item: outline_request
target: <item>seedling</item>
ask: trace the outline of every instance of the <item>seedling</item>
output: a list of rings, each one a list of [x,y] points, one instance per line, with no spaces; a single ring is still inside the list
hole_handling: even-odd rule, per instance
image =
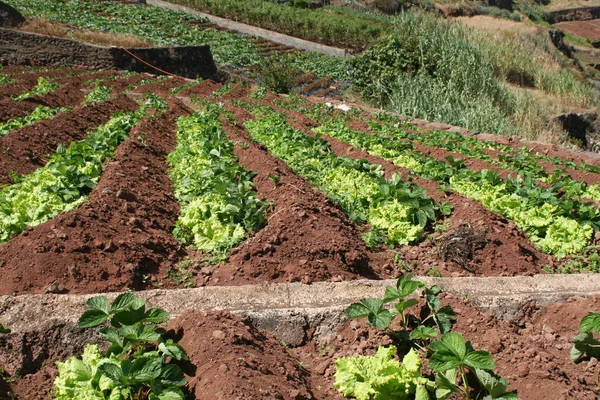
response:
[[[570,352],[571,361],[578,362],[587,357],[591,357],[600,358],[600,342],[594,338],[593,331],[600,335],[600,313],[590,311],[581,321],[579,329],[580,333],[571,340],[574,344]]]
[[[110,305],[105,296],[96,296],[89,299],[86,304],[91,308],[84,312],[78,323],[81,328],[90,328],[109,323],[98,332],[110,345],[105,352],[99,352],[97,345],[87,345],[81,360],[74,357],[63,363],[58,361],[59,375],[54,383],[55,398],[61,400],[77,398],[106,398],[159,400],[163,399],[184,400],[185,396],[182,390],[186,383],[182,370],[172,360],[189,360],[183,348],[172,340],[163,338],[164,330],[159,324],[169,319],[169,314],[161,308],[146,309],[145,301],[129,293],[120,294]]]
[[[443,335],[441,340],[431,343],[430,348],[433,353],[429,361],[429,367],[436,372],[436,400],[444,400],[448,398],[454,393],[461,393],[464,399],[469,400],[473,398],[483,398],[478,395],[472,396],[472,388],[469,383],[468,375],[472,372],[480,386],[480,391],[486,391],[487,395],[484,400],[500,399],[509,400],[519,400],[515,393],[506,393],[508,382],[503,378],[496,375],[492,372],[496,365],[488,351],[474,350],[470,342],[464,340],[463,336],[457,333],[450,332]]]
[[[393,336],[397,336],[402,340],[406,340],[424,351],[423,345],[440,334],[444,334],[450,331],[456,318],[454,312],[450,306],[441,307],[440,302],[437,297],[441,290],[437,285],[427,289],[422,281],[413,281],[410,273],[400,277],[397,281],[396,287],[386,286],[384,299],[363,299],[359,302],[351,305],[345,310],[345,315],[350,318],[367,318],[369,324],[378,329],[385,329]],[[421,319],[415,314],[409,313],[409,309],[420,304],[416,298],[411,298],[415,293],[417,289],[422,289],[421,295],[425,300],[428,311],[426,316]],[[401,330],[396,332],[389,329],[392,322],[399,315]],[[396,303],[392,309],[383,308],[385,304],[394,302]]]

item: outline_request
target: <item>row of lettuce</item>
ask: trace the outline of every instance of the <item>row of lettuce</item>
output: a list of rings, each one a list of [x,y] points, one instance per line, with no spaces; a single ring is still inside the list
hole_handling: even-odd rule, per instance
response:
[[[278,100],[276,105],[302,112],[322,124],[313,131],[319,135],[327,135],[402,167],[419,177],[437,182],[445,192],[455,192],[479,202],[486,208],[511,220],[526,233],[534,245],[543,252],[561,257],[581,252],[591,243],[593,235],[600,227],[600,217],[597,205],[588,199],[598,200],[597,194],[598,184],[588,185],[570,178],[563,168],[569,168],[594,173],[600,172],[596,166],[566,161],[495,143],[464,136],[454,132],[420,131],[393,116],[378,113],[377,118],[367,117],[352,112],[338,113],[330,107],[314,106],[307,108],[302,100],[290,99],[284,101]],[[449,156],[445,159],[439,159],[420,151],[416,143],[443,149],[469,157],[482,159],[490,164],[490,169],[474,170],[465,165],[464,160]],[[360,130],[351,129],[349,121],[358,119],[368,127]],[[556,167],[552,174],[547,173],[540,161],[553,162]],[[502,178],[494,168],[504,168],[516,174]],[[244,107],[263,112],[266,107],[239,103]],[[323,184],[303,172],[298,171],[318,186]],[[368,196],[363,184],[358,187],[362,196]],[[352,216],[353,202],[350,207],[340,203]],[[271,131],[286,130],[273,124]],[[370,222],[377,232],[377,225],[368,218],[363,218]],[[346,173],[343,179],[349,179]],[[334,192],[332,197],[339,195]]]
[[[320,135],[327,135],[409,170],[419,177],[437,182],[442,190],[455,192],[478,201],[486,208],[515,222],[541,251],[561,257],[582,252],[600,226],[600,218],[596,204],[581,200],[595,187],[571,181],[558,171],[549,178],[533,154],[470,138],[451,132],[416,133],[397,121],[391,123],[382,115],[369,121],[369,134],[349,127],[347,116],[334,115],[323,108],[306,113],[323,124],[314,129],[315,136],[293,129],[286,114],[279,114],[271,108],[238,101],[236,105],[244,106],[256,114],[257,118],[244,124],[252,139],[264,146],[337,204],[353,221],[369,223],[371,229],[364,237],[369,246],[384,243],[391,247],[412,244],[422,239],[426,230],[442,216],[452,213],[452,205],[442,202],[436,204],[421,187],[405,181],[397,174],[386,180],[380,165],[338,156]],[[254,174],[241,168],[233,153],[234,145],[227,137],[219,122],[219,112],[215,110],[178,119],[177,125],[178,146],[168,159],[176,196],[183,207],[174,234],[182,242],[204,252],[222,254],[226,253],[253,231],[263,225],[269,204],[258,197],[252,181]],[[142,111],[116,116],[85,139],[66,148],[61,147],[45,166],[0,191],[2,199],[0,240],[5,241],[28,226],[39,224],[81,203],[100,177],[104,162],[146,112]],[[413,142],[434,146],[517,170],[516,177],[501,178],[494,169],[472,170],[460,158],[437,159],[420,151]],[[88,94],[88,101],[105,101],[110,92],[100,84]],[[565,166],[595,173],[593,166],[574,164]],[[47,115],[57,110],[36,109],[31,117]],[[504,151],[493,158],[485,149]],[[547,184],[554,175],[564,177],[560,181]],[[523,157],[512,157],[516,151]]]

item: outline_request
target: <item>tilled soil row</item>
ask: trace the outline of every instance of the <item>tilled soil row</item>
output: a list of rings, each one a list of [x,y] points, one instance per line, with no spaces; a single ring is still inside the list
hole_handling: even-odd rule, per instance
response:
[[[140,107],[136,102],[125,96],[121,96],[103,103],[85,105],[66,112],[60,113],[52,118],[11,132],[0,139],[0,147],[3,155],[0,159],[0,184],[8,184],[13,183],[9,175],[13,172],[23,176],[45,165],[48,159],[48,155],[55,152],[59,144],[67,146],[72,142],[81,140],[94,128],[108,121],[112,115],[120,111],[133,111]]]
[[[320,400],[345,398],[333,387],[336,359],[345,356],[374,355],[378,346],[396,344],[400,359],[409,349],[401,342],[395,342],[385,332],[368,326],[364,320],[343,320],[332,334],[315,338],[310,330],[304,342],[297,347],[291,347],[269,332],[257,329],[250,319],[241,319],[225,312],[204,312],[185,310],[167,325],[167,336],[178,340],[190,357],[190,363],[183,363],[191,399],[201,400],[218,399],[284,400],[315,399]],[[470,341],[475,349],[489,351],[495,360],[495,372],[507,379],[511,390],[524,400],[575,399],[591,400],[597,398],[597,359],[588,359],[576,364],[569,359],[570,340],[579,333],[577,324],[589,309],[600,309],[600,297],[574,298],[542,308],[532,302],[525,305],[516,319],[507,321],[477,310],[466,299],[443,294],[440,298],[443,305],[450,305],[456,313],[457,321],[452,330]],[[15,332],[0,339],[0,348],[11,350],[0,353],[0,364],[11,378],[0,386],[0,395],[8,396],[8,392],[29,399],[48,392],[57,373],[55,362],[81,353],[84,344],[97,341],[93,332],[79,330],[71,323],[42,324],[33,332]],[[431,377],[425,363],[422,373]],[[394,322],[390,329],[400,329]]]
[[[487,276],[502,275],[518,275],[540,273],[542,265],[551,264],[552,257],[542,253],[530,245],[526,235],[511,221],[484,208],[479,202],[456,193],[447,194],[439,191],[439,183],[411,176],[410,171],[382,158],[370,155],[366,152],[328,136],[321,136],[326,140],[337,155],[357,159],[365,159],[371,163],[381,165],[388,180],[395,173],[425,189],[430,197],[437,202],[444,201],[453,205],[454,210],[447,222],[447,234],[435,234],[431,236],[434,241],[460,229],[464,224],[469,224],[477,233],[485,238],[487,245],[481,249],[474,249],[469,264],[460,264],[440,253],[439,247],[433,245],[432,241],[426,240],[417,246],[404,246],[399,249],[409,269],[417,274],[440,273],[444,276],[456,276],[479,275]],[[320,124],[303,115],[292,111],[286,111],[290,116],[289,123],[295,128],[312,136],[316,135],[310,129]],[[389,259],[394,259],[390,250],[380,249]],[[273,108],[278,111],[283,111],[277,107]]]
[[[166,174],[167,166],[165,158],[175,145],[175,130],[174,119],[190,111],[178,102],[171,102],[169,112],[159,118],[148,118],[131,132],[129,137],[117,150],[105,171],[99,184],[92,192],[88,201],[76,209],[45,223],[29,229],[0,246],[0,258],[3,262],[4,279],[0,285],[0,293],[41,293],[45,291],[80,293],[104,292],[129,288],[141,290],[151,283],[153,276],[163,273],[185,255],[185,251],[171,233],[173,226],[179,215],[179,205],[172,193],[171,183]],[[146,136],[142,143],[138,136]]]

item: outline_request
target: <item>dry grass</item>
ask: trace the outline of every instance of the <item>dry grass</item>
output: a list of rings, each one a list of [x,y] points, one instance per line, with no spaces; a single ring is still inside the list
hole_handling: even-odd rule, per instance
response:
[[[587,7],[595,7],[600,6],[600,0],[553,0],[547,5],[541,7],[547,11],[556,11],[558,10],[569,9]]]
[[[493,33],[506,32],[510,34],[521,34],[525,33],[532,34],[538,34],[541,28],[540,26],[530,22],[518,22],[506,19],[482,15],[476,15],[478,16],[466,17],[457,17],[453,19],[465,26],[479,30]]]
[[[150,47],[151,44],[132,35],[118,35],[104,32],[74,28],[69,25],[54,21],[50,21],[43,18],[35,18],[27,21],[18,28],[23,31],[50,36],[60,37],[102,46],[109,46],[131,48]]]

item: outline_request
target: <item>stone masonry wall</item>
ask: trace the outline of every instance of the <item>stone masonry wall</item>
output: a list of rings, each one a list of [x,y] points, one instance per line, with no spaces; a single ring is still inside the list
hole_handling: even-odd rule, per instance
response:
[[[49,66],[68,66],[77,65],[95,69],[119,69],[160,74],[156,69],[152,68],[137,60],[121,48],[96,46],[67,39],[41,35],[0,28],[0,64],[11,64]],[[194,46],[126,49],[145,61],[157,67],[170,73],[190,78],[212,78],[216,76],[217,69],[208,45]]]

